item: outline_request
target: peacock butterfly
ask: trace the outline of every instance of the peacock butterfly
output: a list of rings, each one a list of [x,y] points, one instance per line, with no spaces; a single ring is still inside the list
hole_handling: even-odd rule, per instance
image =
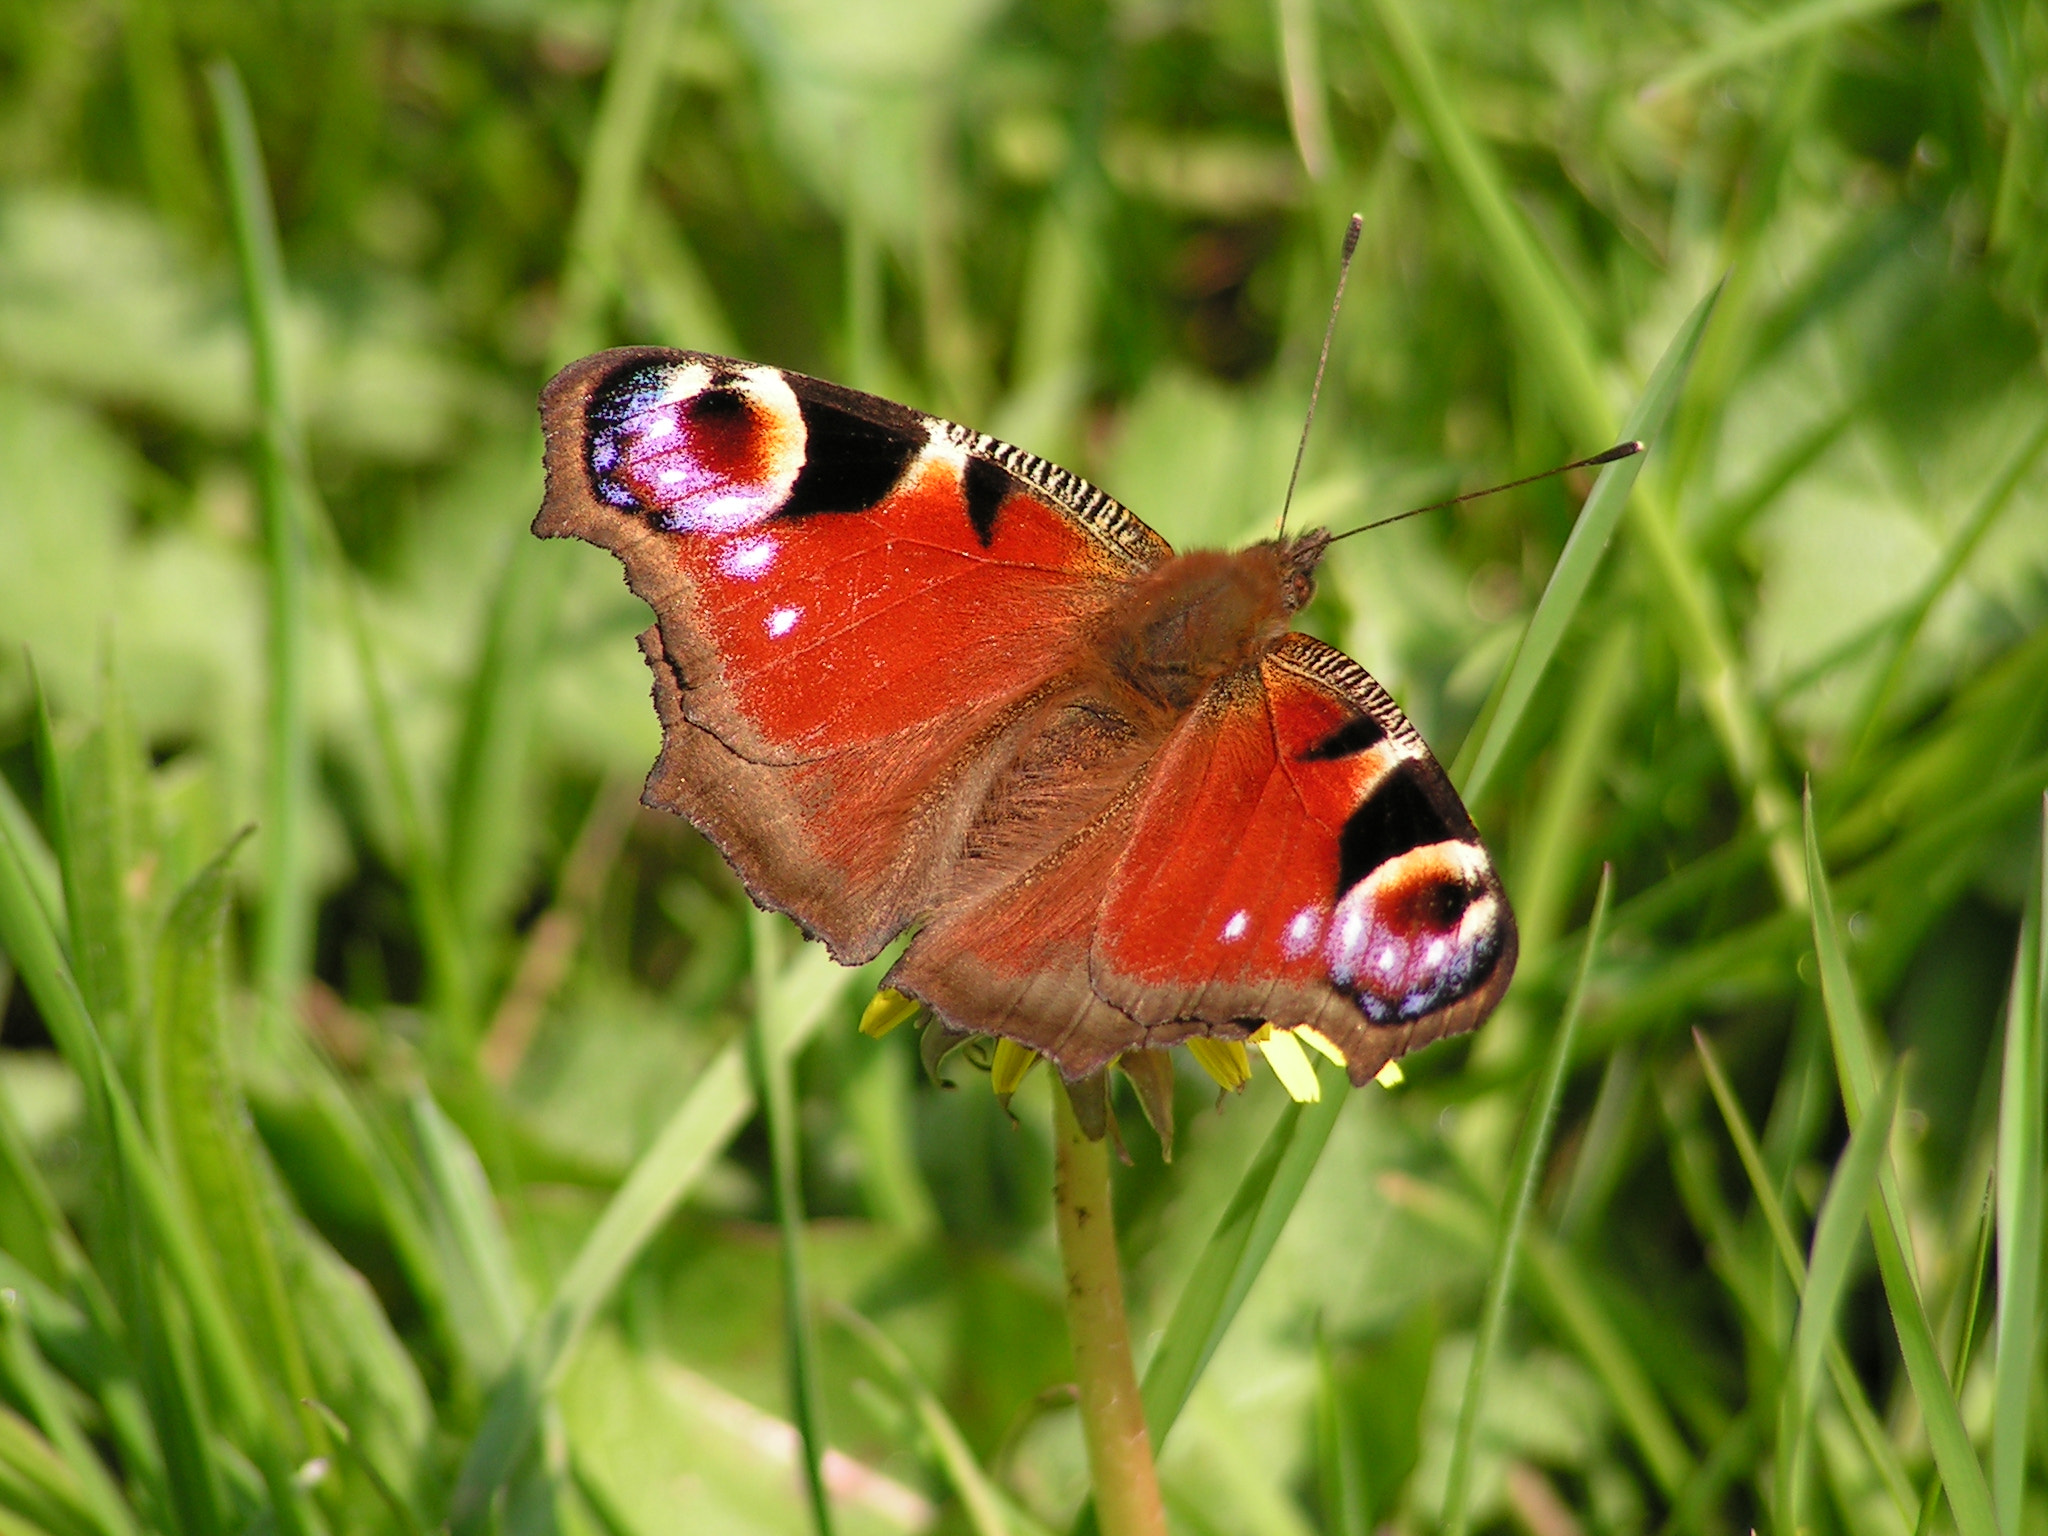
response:
[[[1518,947],[1510,905],[1468,813],[1426,744],[1385,690],[1347,655],[1289,626],[1310,598],[1327,531],[1182,556],[1120,503],[1072,473],[1007,443],[886,400],[772,367],[644,346],[608,351],[568,366],[542,392],[547,487],[535,534],[579,537],[613,552],[657,621],[641,637],[664,737],[643,801],[689,817],[720,850],[760,906],[788,914],[844,964],[864,963],[907,928],[917,931],[885,981],[963,1031],[1018,1040],[1078,1080],[1128,1052],[1200,1036],[1241,1039],[1264,1023],[1310,1026],[1339,1049],[1356,1084],[1417,1045],[1479,1025],[1507,989]]]

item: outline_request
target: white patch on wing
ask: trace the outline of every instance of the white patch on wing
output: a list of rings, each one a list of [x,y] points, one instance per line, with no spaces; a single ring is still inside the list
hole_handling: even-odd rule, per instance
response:
[[[775,609],[769,616],[764,624],[771,638],[782,638],[792,630],[802,616],[802,609],[790,607]]]
[[[734,538],[719,551],[718,564],[722,574],[737,580],[755,580],[767,571],[773,563],[779,551],[778,540],[769,534]]]
[[[1391,857],[1343,894],[1322,951],[1333,983],[1351,992],[1368,1017],[1379,1024],[1413,1019],[1464,994],[1480,974],[1477,968],[1495,950],[1501,918],[1501,903],[1489,884],[1490,861],[1481,845],[1463,840],[1447,840]],[[1466,902],[1453,925],[1441,928],[1412,905],[1430,888],[1462,887]]]
[[[1241,909],[1232,914],[1223,926],[1220,936],[1221,941],[1227,943],[1234,942],[1243,937],[1248,927],[1248,911]]]
[[[1299,959],[1313,947],[1320,932],[1322,919],[1317,907],[1304,907],[1294,915],[1285,928],[1282,939],[1282,952],[1288,960]]]
[[[930,419],[927,424],[927,447],[919,454],[918,471],[932,464],[944,464],[950,466],[957,476],[964,477],[967,464],[967,454],[965,448],[948,434],[945,423]]]
[[[712,372],[706,364],[694,362],[674,367],[668,370],[657,399],[660,404],[673,404],[693,397],[711,384]]]

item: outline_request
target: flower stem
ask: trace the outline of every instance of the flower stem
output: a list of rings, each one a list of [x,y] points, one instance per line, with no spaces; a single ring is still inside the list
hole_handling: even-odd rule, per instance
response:
[[[1055,1213],[1066,1281],[1066,1308],[1077,1376],[1080,1410],[1101,1536],[1165,1536],[1166,1526],[1131,1349],[1123,1301],[1110,1196],[1107,1139],[1090,1140],[1079,1126],[1064,1083],[1054,1072]]]

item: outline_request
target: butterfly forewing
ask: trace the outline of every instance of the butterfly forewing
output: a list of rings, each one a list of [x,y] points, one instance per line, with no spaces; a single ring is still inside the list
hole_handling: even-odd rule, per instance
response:
[[[999,441],[876,398],[775,369],[699,354],[631,347],[589,358],[560,373],[543,394],[548,492],[534,531],[583,538],[615,552],[658,623],[642,644],[655,670],[665,749],[648,787],[648,802],[688,815],[715,839],[761,903],[790,913],[845,960],[865,959],[934,901],[951,854],[1009,734],[1131,575],[1171,553],[1137,518],[1084,481]]]

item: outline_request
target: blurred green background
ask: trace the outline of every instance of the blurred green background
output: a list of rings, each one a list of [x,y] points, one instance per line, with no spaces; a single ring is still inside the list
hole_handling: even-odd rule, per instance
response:
[[[1366,220],[1294,519],[1340,527],[1605,447],[1690,310],[1726,285],[1621,532],[1473,804],[1522,917],[1523,974],[1487,1031],[1411,1061],[1408,1086],[1351,1093],[1280,1243],[1160,1455],[1179,1530],[1280,1535],[1434,1530],[1509,1163],[1606,860],[1617,894],[1475,1442],[1475,1525],[1544,1535],[1771,1527],[1781,1386],[1797,1306],[1759,1191],[1804,1235],[1846,1136],[1818,988],[1796,809],[1807,778],[1858,988],[1907,1068],[1894,1155],[1927,1314],[2010,1532],[2048,1527],[2048,1428],[2029,1346],[2034,1295],[2008,1291],[2040,1162],[2040,1081],[2004,1028],[2039,999],[2019,942],[2048,780],[2048,13],[2028,3],[1091,0],[10,0],[0,20],[0,814],[106,1056],[95,1078],[15,915],[0,975],[0,1530],[427,1529],[447,1518],[537,1327],[576,1320],[536,1436],[483,1482],[504,1530],[762,1532],[806,1529],[790,1448],[767,1146],[732,1053],[757,1008],[793,1020],[809,1245],[845,1531],[972,1529],[932,1414],[950,1417],[1022,1530],[1065,1528],[1084,1487],[1051,1230],[1043,1074],[1003,1114],[970,1066],[928,1082],[911,1035],[857,1036],[864,987],[780,947],[694,832],[633,802],[659,739],[633,634],[647,621],[605,556],[526,537],[540,489],[534,394],[553,367],[614,341],[721,350],[830,377],[992,430],[1094,478],[1182,547],[1263,536],[1286,483],[1347,214]],[[1459,774],[1589,484],[1570,477],[1338,546],[1307,621],[1383,680]],[[1840,1362],[1810,1413],[1809,1529],[1956,1529],[1867,1246],[1842,1281]],[[1285,1096],[1265,1071],[1227,1105],[1188,1063],[1171,1166],[1126,1100],[1120,1216],[1141,1363]],[[244,83],[280,233],[282,288],[240,278],[218,60]],[[1762,1148],[1747,1178],[1689,1031],[1710,1035]],[[597,1225],[636,1163],[665,1192],[639,1230]],[[1994,1155],[2015,1210],[1984,1261]],[[888,1364],[831,1307],[872,1318],[905,1356]]]

